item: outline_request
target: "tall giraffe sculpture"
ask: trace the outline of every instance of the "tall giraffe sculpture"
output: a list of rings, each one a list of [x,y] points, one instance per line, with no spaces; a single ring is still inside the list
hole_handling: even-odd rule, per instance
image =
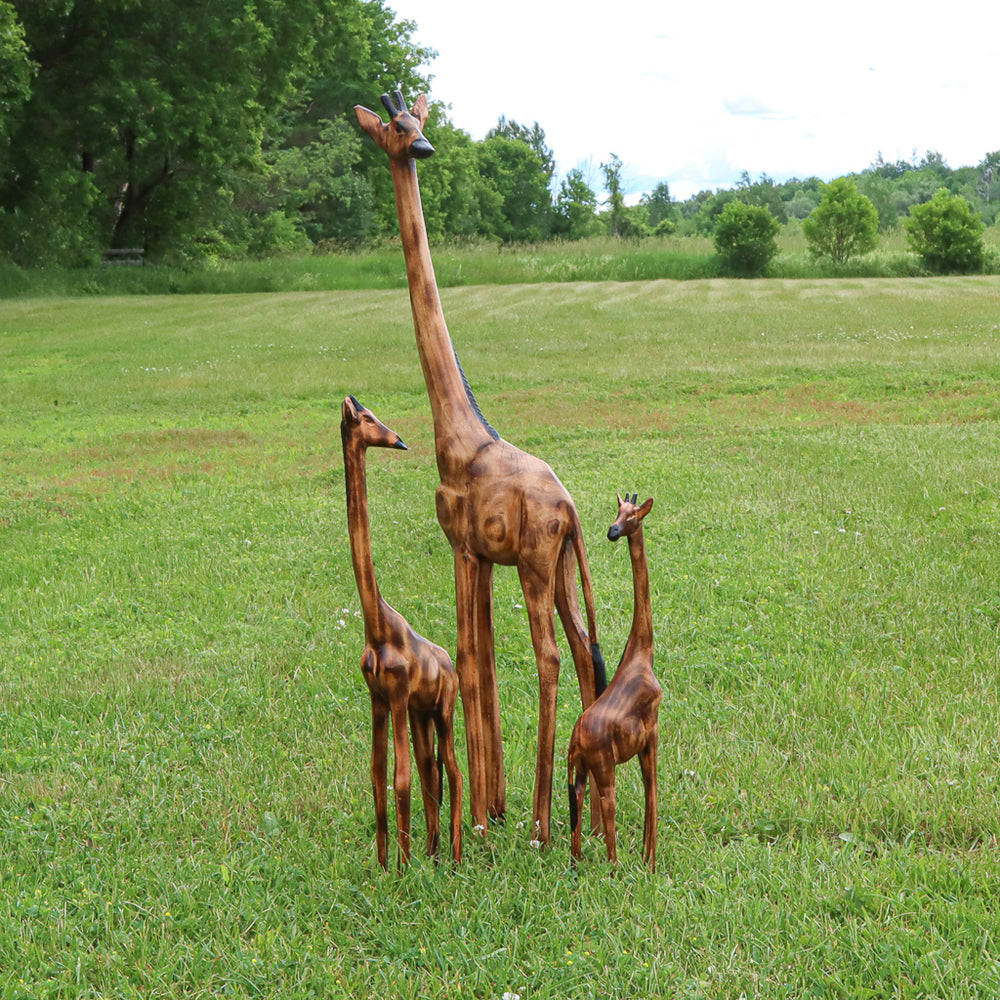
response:
[[[387,869],[388,837],[386,772],[387,768],[388,724],[391,717],[394,748],[394,784],[400,864],[406,864],[410,856],[410,805],[411,771],[407,720],[411,731],[426,818],[428,854],[437,855],[440,834],[441,762],[447,773],[449,783],[452,857],[461,861],[461,814],[462,780],[455,756],[452,722],[458,691],[457,677],[448,652],[413,631],[405,619],[380,596],[372,557],[366,481],[366,451],[368,447],[407,448],[400,438],[351,395],[342,403],[341,433],[344,457],[348,523],[353,566],[363,614],[366,644],[360,665],[371,696],[373,735],[371,776],[376,815],[376,842],[379,865]],[[434,758],[435,731],[438,739],[439,761]]]
[[[642,522],[653,506],[652,497],[640,506],[636,494],[624,498],[618,495],[619,514],[607,533],[610,541],[627,536],[633,574],[634,606],[632,625],[620,663],[607,689],[580,717],[573,730],[568,753],[572,856],[575,862],[581,855],[581,814],[588,772],[594,779],[600,796],[607,858],[617,863],[615,816],[615,766],[638,755],[644,784],[645,804],[643,858],[654,872],[656,851],[658,715],[662,689],[653,671],[654,647],[649,577]]]
[[[536,775],[533,802],[534,840],[546,845],[550,839],[551,797],[559,657],[554,624],[554,609],[558,609],[577,673],[584,708],[591,704],[604,685],[604,666],[598,643],[591,577],[577,512],[568,492],[546,463],[506,442],[484,419],[462,371],[444,318],[429,249],[415,164],[435,151],[421,131],[429,113],[425,94],[418,97],[410,113],[399,91],[381,97],[391,122],[361,106],[355,108],[360,125],[388,155],[395,194],[418,350],[431,406],[440,483],[436,493],[437,518],[454,551],[457,611],[457,668],[466,726],[471,812],[476,829],[485,834],[488,817],[502,819],[507,808],[493,630],[493,566],[516,565],[524,597],[539,678],[540,693]],[[584,629],[577,590],[576,565],[580,573],[588,620]]]

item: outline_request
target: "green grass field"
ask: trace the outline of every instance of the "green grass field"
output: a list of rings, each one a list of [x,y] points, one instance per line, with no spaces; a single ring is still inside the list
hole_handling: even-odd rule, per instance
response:
[[[538,683],[515,572],[497,571],[496,626],[509,790],[508,822],[475,841],[466,815],[466,859],[459,869],[426,860],[415,807],[415,861],[402,875],[377,869],[368,774],[370,707],[359,667],[363,633],[348,551],[339,434],[339,401],[351,391],[408,441],[409,453],[372,452],[368,465],[376,564],[384,594],[421,632],[455,651],[451,553],[434,519],[435,468],[429,411],[404,290],[6,300],[0,325],[0,997],[221,997],[732,998],[992,998],[1000,994],[1000,690],[1000,278],[547,283],[445,289],[450,330],[486,416],[510,440],[549,461],[575,498],[585,528],[605,657],[615,664],[631,620],[631,579],[625,547],[605,541],[618,489],[657,501],[646,523],[661,685],[659,873],[641,867],[642,788],[635,761],[619,770],[619,872],[612,876],[597,837],[585,837],[583,865],[570,868],[564,754],[580,703],[564,643],[551,850],[529,847]]]

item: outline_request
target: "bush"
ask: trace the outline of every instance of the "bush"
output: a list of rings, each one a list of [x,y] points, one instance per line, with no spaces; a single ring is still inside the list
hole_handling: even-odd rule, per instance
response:
[[[749,276],[762,274],[778,251],[776,237],[781,225],[765,207],[748,205],[739,201],[732,201],[722,210],[715,225],[714,244],[717,252],[724,260],[729,270],[736,275]]]
[[[871,200],[859,192],[855,182],[847,178],[840,178],[822,186],[822,197],[820,203],[803,222],[802,229],[813,257],[828,257],[836,263],[844,263],[854,256],[870,252],[877,244],[878,214]]]
[[[985,227],[982,220],[965,198],[941,187],[931,200],[923,204],[911,206],[909,216],[903,223],[908,244],[918,254],[929,269],[939,273],[966,273],[982,271],[985,258],[983,235]]]

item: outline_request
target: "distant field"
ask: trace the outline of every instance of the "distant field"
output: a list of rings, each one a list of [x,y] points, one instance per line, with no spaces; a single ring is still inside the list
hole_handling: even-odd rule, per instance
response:
[[[451,554],[434,518],[435,461],[428,408],[405,290],[10,299],[0,313],[0,976],[3,997],[537,997],[984,998],[1000,995],[997,855],[1000,848],[1000,278],[577,282],[446,288],[442,296],[456,346],[487,418],[510,440],[549,461],[578,503],[593,572],[602,645],[613,667],[631,622],[631,579],[625,550],[606,541],[618,489],[656,498],[646,525],[661,683],[659,873],[641,868],[642,785],[634,762],[619,774],[619,875],[610,877],[598,838],[586,837],[580,870],[570,869],[564,755],[579,706],[571,668],[562,672],[551,850],[528,847],[538,698],[535,667],[515,573],[497,571],[496,628],[509,789],[508,823],[475,842],[466,815],[467,858],[459,870],[424,859],[415,807],[415,863],[402,876],[377,870],[368,775],[370,707],[358,665],[364,642],[347,543],[339,433],[339,402],[351,391],[403,436],[411,451],[368,456],[375,558],[384,594],[420,631],[455,651]]]
[[[207,259],[197,264],[165,261],[142,267],[98,267],[22,270],[0,263],[0,299],[62,295],[231,294],[239,293],[406,289],[406,275],[400,245],[389,240],[382,245],[362,251],[260,260]],[[440,287],[606,281],[694,280],[720,277],[722,265],[709,237],[649,238],[636,242],[600,237],[575,242],[555,241],[537,245],[453,242],[432,248]],[[798,223],[788,223],[778,237],[780,253],[769,266],[768,277],[786,279],[834,278],[917,277],[925,275],[918,257],[909,251],[901,231],[883,235],[875,252],[839,265],[812,259]],[[1000,227],[993,227],[985,233],[989,271],[1000,272]]]

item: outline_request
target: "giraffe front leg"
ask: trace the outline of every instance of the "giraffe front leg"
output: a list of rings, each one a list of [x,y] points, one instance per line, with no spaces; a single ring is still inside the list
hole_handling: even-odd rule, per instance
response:
[[[412,779],[405,689],[400,686],[400,690],[390,693],[394,749],[394,788],[396,804],[400,868],[410,861],[411,786]]]
[[[554,578],[542,579],[533,569],[518,567],[526,605],[539,678],[539,722],[533,812],[533,840],[545,846],[550,842],[551,803],[559,659],[554,627]]]
[[[487,808],[490,818],[502,822],[506,811],[506,795],[501,722],[493,624],[493,564],[480,558],[476,589],[476,646],[485,757]]]
[[[658,812],[657,783],[658,728],[654,728],[645,746],[640,752],[640,763],[644,785],[645,805],[643,858],[653,873],[655,871]]]
[[[470,809],[475,830],[485,836],[488,822],[486,764],[476,643],[476,598],[479,561],[473,553],[456,549],[455,556],[456,602],[457,610],[457,634],[456,667],[465,722],[468,766]]]

